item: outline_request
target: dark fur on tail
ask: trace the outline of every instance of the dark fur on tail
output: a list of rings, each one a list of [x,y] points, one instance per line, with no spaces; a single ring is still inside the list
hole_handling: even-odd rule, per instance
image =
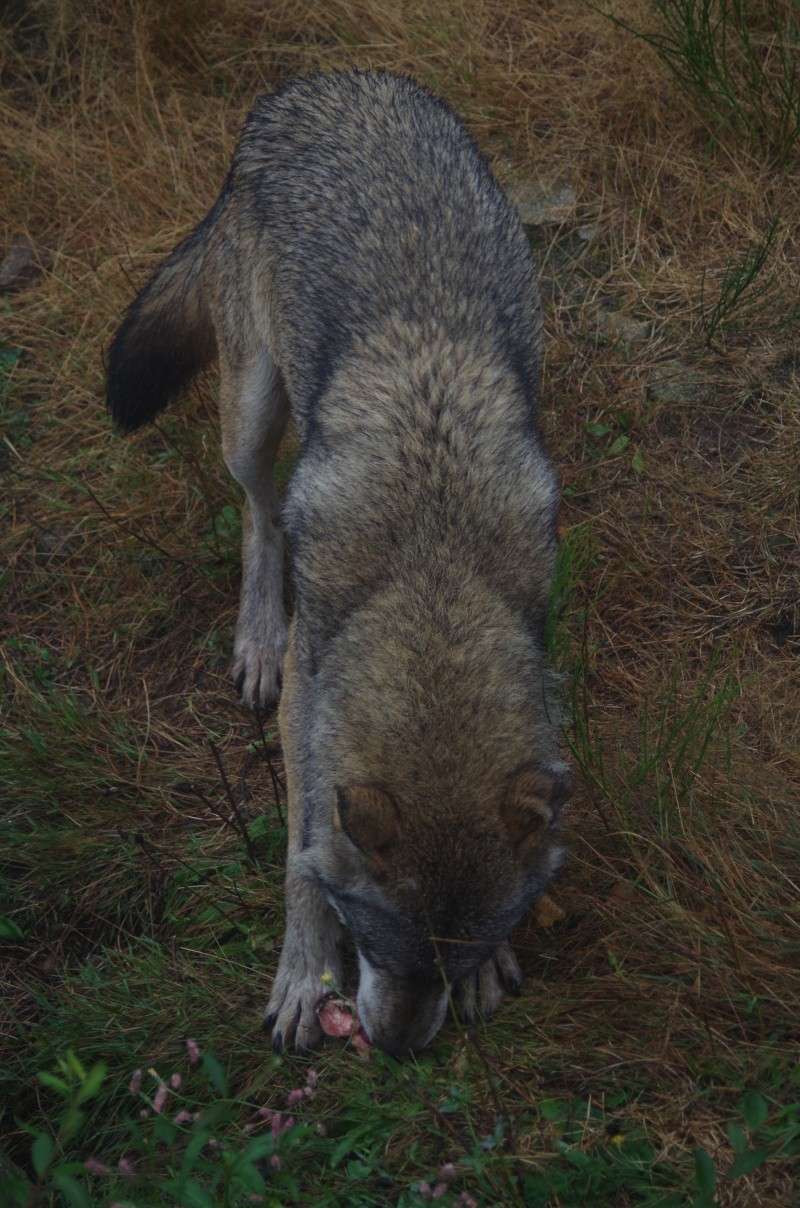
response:
[[[209,237],[224,205],[225,191],[204,220],[165,260],[133,301],[109,348],[107,363],[107,404],[115,424],[123,431],[131,431],[151,421],[184,390],[194,376],[216,357],[216,341],[204,289],[204,266],[212,253]]]

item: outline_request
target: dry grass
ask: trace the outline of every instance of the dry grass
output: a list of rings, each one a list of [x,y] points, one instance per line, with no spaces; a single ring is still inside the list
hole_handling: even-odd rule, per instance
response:
[[[716,144],[650,49],[578,0],[424,3],[221,0],[125,3],[17,2],[0,31],[0,249],[22,232],[49,254],[46,275],[2,305],[2,344],[23,354],[5,370],[2,557],[6,621],[1,912],[16,919],[27,941],[8,949],[2,1027],[6,1089],[20,1090],[65,1041],[132,1063],[164,1058],[185,1031],[204,1031],[233,1057],[243,1094],[265,1092],[273,1076],[254,1030],[279,935],[281,827],[268,827],[258,840],[260,868],[248,869],[208,741],[218,746],[246,818],[274,809],[273,784],[257,724],[236,707],[225,669],[236,602],[235,490],[221,469],[210,379],[159,424],[127,443],[112,436],[103,410],[102,352],[133,287],[212,202],[244,112],[255,92],[312,67],[383,66],[413,72],[461,110],[503,177],[573,186],[578,202],[569,220],[534,232],[548,307],[543,422],[566,489],[562,526],[577,560],[557,648],[576,685],[572,742],[584,776],[573,814],[573,860],[558,892],[567,919],[547,933],[532,927],[519,937],[529,979],[525,992],[484,1034],[523,1165],[553,1162],[553,1139],[524,1123],[540,1098],[615,1099],[617,1116],[647,1134],[659,1159],[680,1164],[700,1146],[725,1170],[731,1155],[724,1127],[744,1086],[759,1086],[774,1110],[798,1095],[795,1058],[800,990],[798,887],[800,568],[797,474],[800,442],[795,310],[800,193],[796,161],[776,172],[749,142]],[[761,300],[706,347],[702,308],[726,271],[779,219]],[[784,1153],[718,1193],[720,1204],[789,1205],[796,1154]],[[609,311],[650,325],[631,342],[601,319]],[[638,0],[616,0],[614,14],[634,24],[650,15]],[[725,685],[725,705],[703,746],[715,694]],[[619,1188],[604,1203],[645,1202]],[[658,744],[678,718],[675,742]]]

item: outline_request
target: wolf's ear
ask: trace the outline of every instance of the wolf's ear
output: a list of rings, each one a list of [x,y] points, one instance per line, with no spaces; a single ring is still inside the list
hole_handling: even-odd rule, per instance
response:
[[[529,763],[519,769],[512,777],[500,812],[510,840],[516,854],[523,860],[538,844],[544,833],[558,821],[562,805],[568,798],[571,792],[571,775],[564,764],[551,769]]]
[[[399,833],[399,817],[395,803],[386,791],[374,785],[352,785],[345,788],[337,787],[333,819],[335,829],[343,831],[355,846],[368,856],[382,857],[397,840]]]

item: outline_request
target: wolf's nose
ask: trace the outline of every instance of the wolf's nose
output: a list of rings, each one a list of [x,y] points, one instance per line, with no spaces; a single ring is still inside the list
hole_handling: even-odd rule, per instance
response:
[[[414,1043],[401,1038],[393,1037],[383,1037],[377,1036],[372,1042],[392,1057],[399,1058],[410,1055],[415,1049]],[[416,1048],[424,1047],[418,1044]]]

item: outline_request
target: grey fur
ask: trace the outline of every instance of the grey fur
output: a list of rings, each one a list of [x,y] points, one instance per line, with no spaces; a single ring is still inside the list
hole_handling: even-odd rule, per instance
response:
[[[223,450],[228,467],[247,493],[243,583],[234,665],[248,703],[267,704],[277,695],[286,640],[272,464],[289,400],[302,448],[282,517],[292,548],[296,606],[283,673],[280,723],[290,784],[286,938],[267,1016],[276,1044],[313,1045],[320,1036],[315,1010],[325,972],[339,977],[339,916],[353,933],[363,967],[360,1006],[373,1040],[396,1052],[426,1044],[440,1024],[449,984],[455,984],[465,1018],[489,1014],[521,975],[505,938],[559,864],[558,817],[567,787],[541,639],[555,553],[556,481],[535,426],[541,318],[533,264],[520,223],[460,121],[446,106],[408,78],[356,71],[293,81],[274,95],[259,98],[245,124],[223,192],[208,218],[168,261],[163,289],[156,274],[132,307],[111,350],[108,403],[125,427],[136,426],[135,382],[155,383],[165,358],[147,365],[156,326],[182,337],[199,367],[211,354],[202,336],[210,321],[220,359]],[[175,373],[165,372],[165,387],[140,406],[145,419],[175,393]],[[184,265],[184,301],[174,287]]]

